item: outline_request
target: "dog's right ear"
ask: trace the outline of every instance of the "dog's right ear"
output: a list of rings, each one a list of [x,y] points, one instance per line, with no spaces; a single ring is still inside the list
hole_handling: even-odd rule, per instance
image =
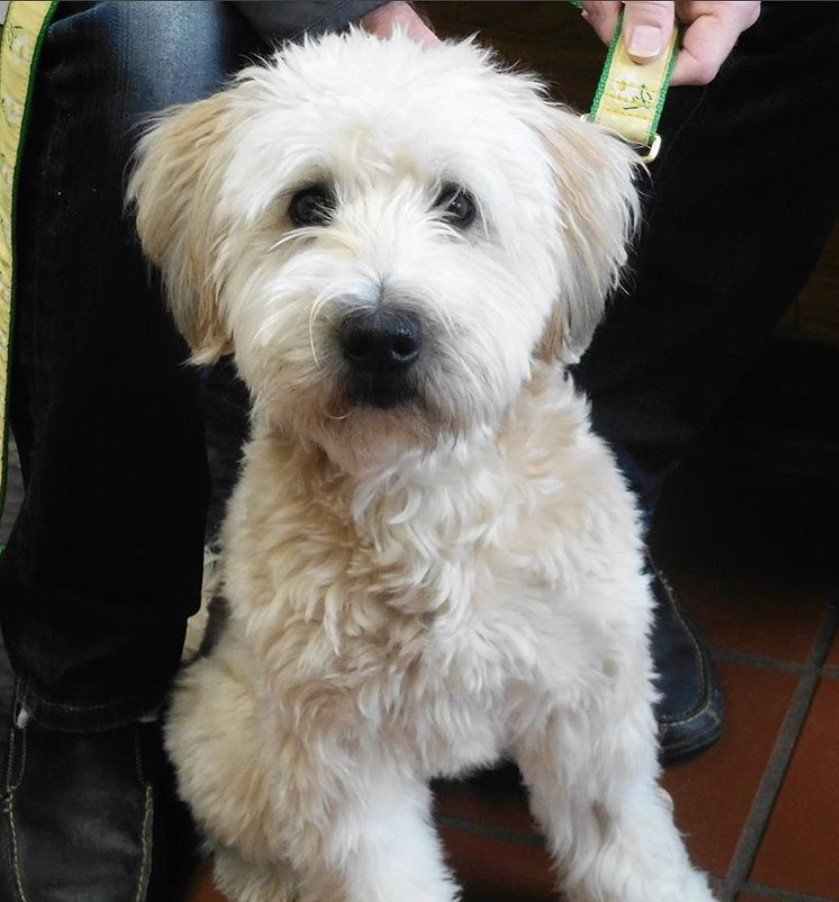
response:
[[[232,350],[230,337],[219,306],[222,277],[214,268],[216,255],[225,233],[219,209],[220,184],[226,163],[225,137],[234,126],[229,93],[223,92],[199,102],[172,108],[161,114],[138,144],[135,166],[127,190],[127,200],[136,208],[136,225],[144,252],[161,271],[169,305],[177,326],[190,345],[194,363],[210,363]]]
[[[542,102],[536,130],[542,138],[553,172],[562,240],[556,242],[556,250],[562,282],[557,305],[544,337],[541,350],[548,359],[561,359],[568,363],[576,362],[586,349],[603,314],[606,298],[619,283],[622,270],[627,260],[627,250],[639,220],[639,196],[635,181],[643,167],[637,154],[620,138],[558,106]]]

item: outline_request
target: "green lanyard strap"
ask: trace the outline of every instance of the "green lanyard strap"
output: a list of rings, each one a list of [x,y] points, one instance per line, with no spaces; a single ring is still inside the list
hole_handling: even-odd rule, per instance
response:
[[[623,40],[623,12],[621,12],[595,95],[591,111],[585,118],[616,132],[624,139],[643,148],[642,159],[647,163],[653,162],[660,150],[661,140],[657,130],[678,51],[679,29],[675,26],[668,46],[658,59],[644,64],[635,63],[630,57]]]

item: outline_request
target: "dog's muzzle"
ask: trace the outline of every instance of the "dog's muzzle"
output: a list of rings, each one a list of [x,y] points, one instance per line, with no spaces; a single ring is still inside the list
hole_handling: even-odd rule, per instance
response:
[[[344,319],[339,329],[339,342],[343,356],[349,367],[348,394],[353,403],[381,408],[389,408],[410,400],[416,396],[416,386],[410,372],[420,356],[422,341],[422,331],[419,321],[408,313],[378,308],[353,312]]]

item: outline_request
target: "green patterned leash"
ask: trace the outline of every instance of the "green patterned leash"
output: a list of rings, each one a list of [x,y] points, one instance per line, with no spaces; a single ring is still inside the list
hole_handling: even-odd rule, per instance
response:
[[[678,52],[679,29],[675,26],[668,46],[658,59],[642,64],[634,62],[629,55],[623,37],[623,10],[619,17],[595,95],[591,110],[584,118],[614,131],[627,141],[639,147],[644,162],[651,163],[657,156],[661,147],[661,138],[657,130]],[[574,6],[582,9],[582,3],[572,1]]]

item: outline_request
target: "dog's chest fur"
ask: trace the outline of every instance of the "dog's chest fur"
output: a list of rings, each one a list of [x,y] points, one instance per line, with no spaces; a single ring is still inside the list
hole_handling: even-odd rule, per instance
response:
[[[256,436],[231,509],[227,529],[227,589],[235,622],[230,641],[239,644],[266,689],[268,707],[280,706],[298,720],[351,724],[357,741],[379,742],[383,731],[428,759],[422,768],[439,774],[493,760],[510,740],[511,724],[538,717],[545,698],[570,705],[585,703],[620,667],[621,658],[639,642],[637,601],[610,591],[637,568],[633,509],[608,453],[588,431],[586,411],[569,384],[545,370],[532,383],[497,435],[402,461],[398,469],[362,480],[338,476],[328,463],[284,438]]]

